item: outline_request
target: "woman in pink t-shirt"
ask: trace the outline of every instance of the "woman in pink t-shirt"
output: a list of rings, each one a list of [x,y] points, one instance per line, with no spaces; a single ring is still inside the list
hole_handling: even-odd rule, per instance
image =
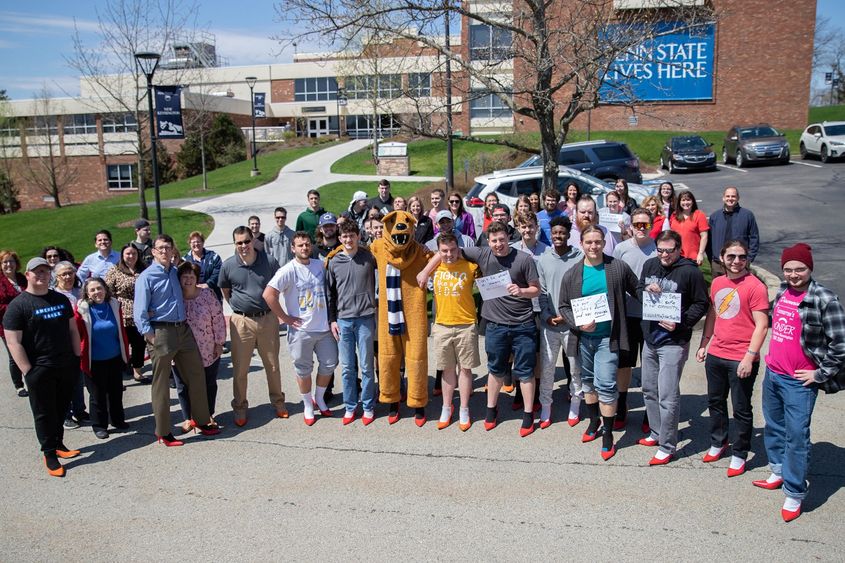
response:
[[[811,247],[800,243],[783,250],[781,261],[785,282],[775,300],[772,315],[772,334],[766,359],[767,368],[762,388],[762,403],[765,422],[764,439],[771,475],[766,479],[754,481],[755,486],[770,490],[782,487],[786,497],[781,512],[784,522],[792,521],[801,514],[801,504],[807,493],[807,478],[811,445],[810,436],[811,419],[818,390],[818,385],[839,373],[845,366],[845,311],[835,294],[812,279],[813,261]]]
[[[710,291],[710,307],[707,314],[701,342],[695,358],[700,362],[705,361],[708,395],[708,405],[711,424],[711,447],[702,460],[708,463],[718,461],[728,448],[729,426],[727,399],[730,393],[737,436],[732,442],[732,454],[727,472],[728,478],[744,474],[753,431],[753,421],[751,400],[754,386],[759,369],[760,349],[768,331],[768,294],[766,286],[747,270],[748,248],[743,241],[731,240],[726,243],[719,256],[726,267],[726,274],[713,279]]]
[[[709,226],[706,216],[698,209],[695,197],[688,189],[678,193],[675,211],[670,217],[670,228],[681,235],[682,242],[681,247],[682,256],[695,261],[698,265],[702,264],[706,257],[705,250],[707,245]]]

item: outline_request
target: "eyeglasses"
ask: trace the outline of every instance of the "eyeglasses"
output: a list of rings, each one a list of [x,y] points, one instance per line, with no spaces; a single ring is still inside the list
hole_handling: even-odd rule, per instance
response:
[[[656,251],[659,254],[669,254],[674,253],[677,249],[678,248],[665,249],[667,248],[657,248]]]
[[[161,252],[161,251],[168,252],[166,251],[171,251],[173,247],[169,245],[165,245],[167,246],[163,246],[155,247],[154,249]]]
[[[460,202],[460,200],[449,200],[449,203],[452,204],[459,204]]]
[[[782,272],[786,275],[795,274],[802,274],[806,273],[809,269],[808,267],[800,267],[796,268],[784,268]]]
[[[636,222],[631,225],[636,229],[641,230],[649,229],[652,226],[651,223]]]
[[[728,261],[747,261],[747,255],[745,254],[738,255],[734,254],[726,254],[725,256],[725,260]]]
[[[242,241],[235,241],[235,245],[238,246],[244,246],[248,245],[252,243],[252,239],[248,240]]]

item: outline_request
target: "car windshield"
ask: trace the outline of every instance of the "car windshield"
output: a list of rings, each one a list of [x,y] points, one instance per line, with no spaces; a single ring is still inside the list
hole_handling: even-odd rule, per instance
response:
[[[837,125],[832,125],[824,126],[824,130],[827,136],[845,136],[845,124],[839,124]]]
[[[702,137],[696,136],[694,137],[682,137],[673,139],[672,144],[672,148],[675,150],[701,148],[705,148],[709,145]]]
[[[471,188],[467,194],[467,197],[479,197],[479,195],[487,186],[487,184],[476,182],[474,186]]]
[[[772,127],[764,126],[758,127],[740,128],[740,137],[743,138],[768,137],[778,136],[779,132]]]

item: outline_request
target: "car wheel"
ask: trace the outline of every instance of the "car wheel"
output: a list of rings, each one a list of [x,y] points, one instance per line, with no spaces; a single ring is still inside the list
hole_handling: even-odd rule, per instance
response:
[[[674,174],[676,171],[675,167],[672,160],[670,160],[668,166],[668,170],[670,174]]]
[[[799,146],[799,151],[802,159],[807,159],[808,155],[805,145],[802,141]]]
[[[661,155],[660,158],[660,169],[667,169],[663,155]]]
[[[737,167],[742,168],[744,167],[746,163],[741,149],[737,151],[735,159],[735,160]]]
[[[820,152],[820,158],[823,163],[827,163],[828,162],[830,158],[828,149],[826,145],[822,145]]]
[[[727,149],[726,147],[723,147],[722,153],[722,157],[723,163],[727,164],[729,163],[729,159]]]

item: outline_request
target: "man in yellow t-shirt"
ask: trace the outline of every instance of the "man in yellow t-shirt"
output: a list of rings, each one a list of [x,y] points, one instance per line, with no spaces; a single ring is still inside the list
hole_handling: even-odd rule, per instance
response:
[[[463,431],[470,429],[469,402],[472,391],[472,369],[480,365],[476,319],[476,308],[473,296],[473,283],[478,274],[478,266],[462,258],[455,235],[451,233],[441,233],[438,238],[438,249],[442,262],[432,276],[435,307],[435,320],[432,330],[433,344],[436,351],[436,368],[443,371],[443,405],[437,429],[447,428],[451,423],[453,408],[452,403],[456,384],[460,391],[459,427]],[[461,374],[457,378],[458,368]]]

